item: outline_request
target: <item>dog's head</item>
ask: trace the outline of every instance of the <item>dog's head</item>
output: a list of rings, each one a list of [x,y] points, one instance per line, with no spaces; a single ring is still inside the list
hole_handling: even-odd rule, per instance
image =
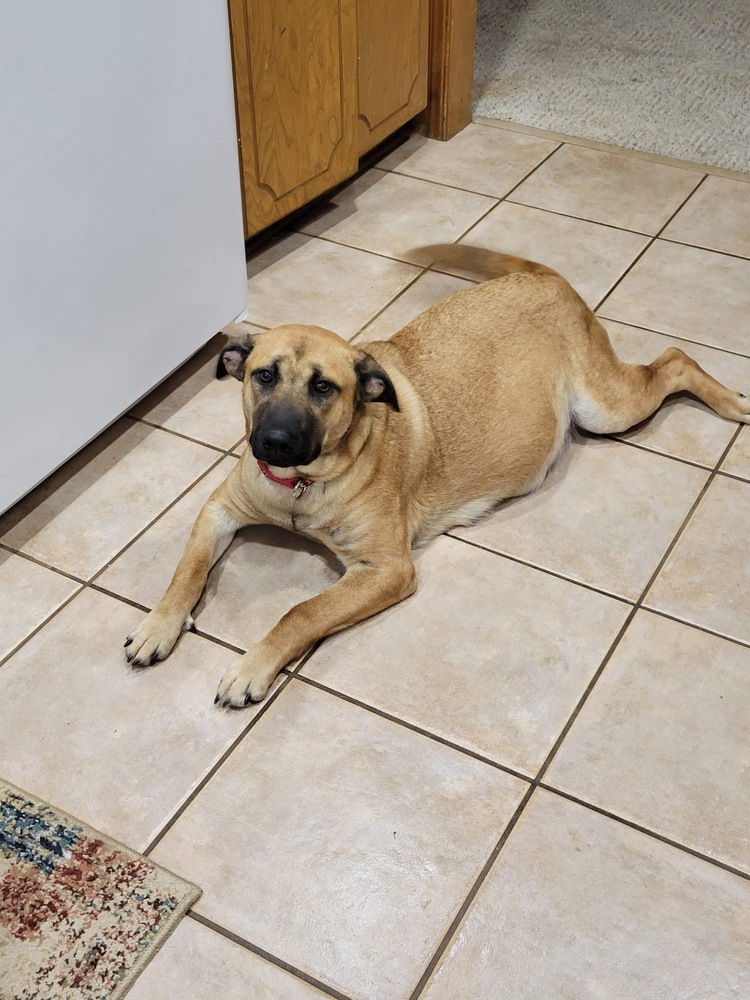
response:
[[[280,468],[309,466],[319,455],[332,453],[344,438],[357,416],[368,403],[385,403],[398,411],[398,400],[391,380],[373,358],[329,331],[313,326],[285,325],[263,333],[243,335],[227,344],[219,358],[217,376],[231,375],[243,382],[243,401],[250,445],[255,458]]]

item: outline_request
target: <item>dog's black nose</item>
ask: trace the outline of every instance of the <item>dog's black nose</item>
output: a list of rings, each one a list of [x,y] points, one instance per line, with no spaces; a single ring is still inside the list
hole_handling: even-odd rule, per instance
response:
[[[266,461],[282,466],[289,464],[290,457],[295,450],[295,445],[291,432],[282,427],[265,428],[260,438],[260,444]]]

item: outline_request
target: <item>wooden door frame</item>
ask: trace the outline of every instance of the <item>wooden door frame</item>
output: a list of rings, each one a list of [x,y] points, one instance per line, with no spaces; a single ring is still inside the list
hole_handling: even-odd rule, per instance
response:
[[[445,140],[450,138],[471,122],[474,55],[477,8],[476,0],[432,0],[430,7],[430,59],[428,104],[423,116],[422,129],[428,137]]]

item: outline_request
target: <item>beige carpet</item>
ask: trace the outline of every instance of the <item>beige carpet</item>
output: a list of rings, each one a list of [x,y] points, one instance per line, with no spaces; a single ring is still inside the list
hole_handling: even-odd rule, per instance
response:
[[[661,4],[640,0],[479,0],[474,103],[474,114],[506,120],[635,149],[750,172],[750,2],[746,0],[662,0]]]
[[[5,1000],[119,1000],[200,894],[199,889],[80,822],[0,780],[0,999]]]

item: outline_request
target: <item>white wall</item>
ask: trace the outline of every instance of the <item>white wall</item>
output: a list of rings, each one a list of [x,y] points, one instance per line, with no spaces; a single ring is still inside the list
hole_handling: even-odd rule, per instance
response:
[[[245,308],[245,264],[226,3],[221,0],[5,0],[0,8],[0,511],[57,467]]]

